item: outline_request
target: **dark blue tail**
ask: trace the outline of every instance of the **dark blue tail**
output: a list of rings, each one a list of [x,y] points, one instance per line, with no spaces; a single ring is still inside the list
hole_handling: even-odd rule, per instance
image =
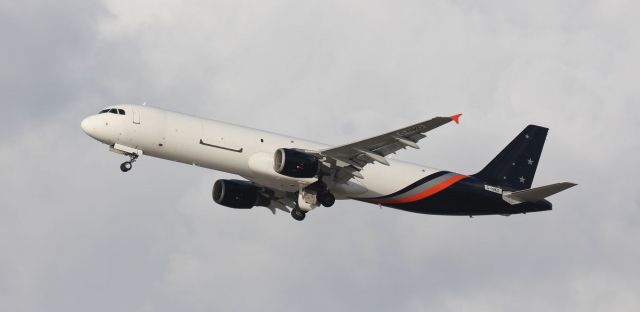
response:
[[[531,188],[532,183],[546,138],[549,129],[534,125],[529,125],[483,169],[474,176],[490,184],[504,186],[517,190],[519,190]]]

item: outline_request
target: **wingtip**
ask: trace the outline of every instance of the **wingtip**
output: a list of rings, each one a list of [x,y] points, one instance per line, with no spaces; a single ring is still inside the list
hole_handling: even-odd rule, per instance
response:
[[[461,123],[460,122],[460,120],[459,120],[462,115],[461,113],[459,114],[455,114],[457,115],[450,116],[451,120],[452,120],[457,124]]]

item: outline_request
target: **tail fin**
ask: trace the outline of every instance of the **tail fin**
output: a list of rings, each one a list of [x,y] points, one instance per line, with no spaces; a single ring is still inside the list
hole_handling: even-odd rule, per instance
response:
[[[515,138],[484,168],[474,176],[492,184],[508,186],[516,190],[530,189],[546,138],[549,129],[534,125],[529,125]]]

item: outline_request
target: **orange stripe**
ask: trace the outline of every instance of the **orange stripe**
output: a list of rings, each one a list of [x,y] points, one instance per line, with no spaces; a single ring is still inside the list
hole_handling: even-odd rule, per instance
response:
[[[457,175],[446,180],[420,193],[404,198],[392,200],[387,200],[377,201],[377,203],[384,204],[394,204],[407,203],[417,201],[434,195],[463,179],[467,177],[463,175]]]

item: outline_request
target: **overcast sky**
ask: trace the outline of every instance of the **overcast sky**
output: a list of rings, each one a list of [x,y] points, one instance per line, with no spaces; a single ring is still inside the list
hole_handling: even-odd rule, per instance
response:
[[[639,142],[640,2],[628,0],[570,1],[362,1],[251,1],[106,0],[0,1],[0,124],[3,136],[0,147],[0,311],[324,311],[638,311],[640,307],[640,231]],[[114,103],[140,103],[336,144],[364,138],[436,116],[464,112],[461,125],[444,127],[422,142],[423,149],[399,154],[400,159],[468,174],[476,172],[530,122],[551,128],[534,186],[573,180],[581,185],[551,198],[555,210],[525,215],[466,218],[413,214],[356,202],[338,202],[334,207],[316,209],[301,223],[282,213],[274,216],[264,207],[241,212],[213,204],[210,193],[214,181],[231,175],[145,157],[126,175],[117,168],[124,159],[85,135],[78,125],[83,118]]]

